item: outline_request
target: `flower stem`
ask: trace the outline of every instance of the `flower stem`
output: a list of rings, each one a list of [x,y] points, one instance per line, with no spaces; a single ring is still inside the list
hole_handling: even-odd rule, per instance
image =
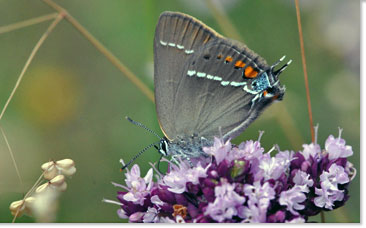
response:
[[[45,15],[42,16],[29,19],[23,21],[0,27],[0,34],[6,33],[15,30],[29,26],[33,25],[56,18],[58,14],[59,13],[53,13]]]
[[[43,0],[45,3],[57,11],[61,13],[61,12],[65,15],[65,19],[79,31],[95,48],[99,51],[114,65],[136,86],[154,103],[154,96],[152,91],[134,74],[130,70],[114,55],[102,44],[87,30],[73,17],[67,12],[67,10],[62,7],[51,0]]]
[[[5,133],[2,127],[0,125],[0,129],[4,139],[9,151],[11,158],[17,174],[19,181],[21,185],[21,189],[24,190],[24,186],[21,175],[20,174],[18,166],[15,159],[14,154],[11,148]]]
[[[321,222],[324,223],[325,223],[325,216],[323,211],[320,212]]]
[[[52,23],[47,29],[35,46],[32,51],[24,66],[12,91],[1,112],[0,116],[0,120],[1,120],[6,110],[16,91],[25,73],[33,59],[37,52],[49,35],[59,22],[63,19],[63,15],[59,13],[55,20]]]
[[[314,134],[312,113],[310,95],[309,89],[308,76],[307,71],[305,54],[303,37],[300,13],[299,4],[298,0],[295,0],[296,11],[298,26],[299,34],[300,46],[301,50],[302,62],[304,74],[304,79],[305,83],[306,93],[308,108],[309,119],[310,129],[311,134],[312,142],[315,142],[315,134]]]
[[[302,29],[300,12],[299,5],[299,1],[295,0],[296,13],[297,17],[298,27],[299,33],[299,37],[301,52],[303,69],[304,73],[304,77],[306,92],[307,104],[308,108],[309,120],[312,142],[315,143],[315,134],[313,126],[314,126],[313,121],[310,96],[310,95],[307,70],[306,64],[306,60],[304,46],[303,36]],[[325,223],[325,216],[323,211],[321,211],[320,214],[322,223]]]
[[[38,187],[41,182],[42,178],[44,175],[46,171],[50,167],[46,167],[48,168],[44,171],[42,173],[40,176],[31,188],[25,195],[23,198],[23,202],[21,206],[18,209],[12,221],[12,223],[14,223],[19,213],[21,208],[25,202],[25,199],[29,196],[33,194],[36,188],[37,187]]]

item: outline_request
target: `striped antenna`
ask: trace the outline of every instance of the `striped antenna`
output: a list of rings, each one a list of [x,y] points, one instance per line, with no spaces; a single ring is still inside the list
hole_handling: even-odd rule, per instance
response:
[[[134,158],[133,158],[126,164],[120,169],[121,172],[125,170],[123,169],[125,169],[140,156],[140,155],[153,146],[159,143],[160,142],[156,142],[154,143],[153,143],[149,145],[142,150],[137,154],[136,154]]]
[[[160,141],[151,144],[146,147],[138,153],[126,164],[120,169],[121,173],[126,168],[140,156],[140,155],[153,146],[154,146],[158,149],[156,146],[156,144],[160,143]],[[135,125],[140,127],[153,134],[159,138],[160,139],[162,139],[157,133],[146,127],[146,126],[139,122],[132,120],[130,117],[126,116],[125,118],[130,122]]]
[[[275,75],[278,76],[287,68],[287,66],[291,64],[292,62],[292,60],[290,60],[285,64],[281,67],[281,68],[274,72]]]
[[[146,127],[146,126],[139,122],[132,120],[130,117],[126,116],[125,118],[133,124],[138,126],[144,129],[158,137],[160,139],[162,139],[157,133],[150,129]]]

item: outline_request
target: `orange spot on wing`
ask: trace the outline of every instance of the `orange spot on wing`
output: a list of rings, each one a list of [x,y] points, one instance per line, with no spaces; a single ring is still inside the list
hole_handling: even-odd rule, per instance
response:
[[[242,68],[246,65],[245,63],[241,61],[238,61],[235,63],[235,67]]]
[[[269,92],[265,91],[263,92],[263,96],[266,96],[268,93]]]
[[[217,59],[221,59],[222,57],[222,55],[220,53],[217,57]]]
[[[234,59],[230,56],[227,56],[225,59],[226,62],[230,62]]]
[[[251,66],[248,66],[245,70],[245,76],[248,78],[255,78],[258,74],[258,72],[254,70]]]

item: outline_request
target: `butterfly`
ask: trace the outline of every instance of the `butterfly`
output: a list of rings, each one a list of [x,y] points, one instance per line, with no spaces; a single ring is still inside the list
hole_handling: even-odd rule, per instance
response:
[[[221,35],[194,17],[178,12],[162,12],[156,27],[154,42],[154,78],[156,110],[160,127],[165,136],[159,141],[159,147],[155,146],[163,156],[172,155],[173,160],[178,158],[190,161],[190,159],[208,155],[202,151],[202,147],[212,145],[214,136],[222,136],[223,140],[234,138],[243,132],[260,114],[263,110],[275,101],[282,100],[285,92],[285,87],[280,84],[279,75],[291,62],[291,60],[275,71],[275,67],[285,58],[283,57],[271,66],[263,58],[251,50],[244,44]]]

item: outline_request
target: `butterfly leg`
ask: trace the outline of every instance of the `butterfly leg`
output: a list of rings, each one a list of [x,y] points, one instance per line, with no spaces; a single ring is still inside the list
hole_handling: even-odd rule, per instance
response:
[[[179,160],[185,160],[189,163],[190,167],[193,167],[193,164],[189,156],[184,153],[179,153],[181,154],[177,156],[180,156],[181,159]]]
[[[179,165],[178,159],[177,158],[181,155],[172,155],[171,157],[171,161],[178,165]]]
[[[262,98],[263,93],[259,93],[252,99],[252,103],[251,108],[251,110],[256,102],[254,101],[259,100],[261,99],[259,98]]]
[[[178,166],[182,161],[186,160],[190,166],[191,167],[193,167],[193,164],[190,158],[190,157],[185,154],[181,152],[178,154],[172,155],[171,160],[173,162],[177,164]]]
[[[190,166],[191,167],[193,167],[193,164],[191,160],[187,155],[186,158],[186,159]]]

